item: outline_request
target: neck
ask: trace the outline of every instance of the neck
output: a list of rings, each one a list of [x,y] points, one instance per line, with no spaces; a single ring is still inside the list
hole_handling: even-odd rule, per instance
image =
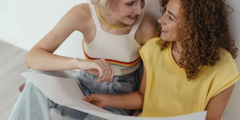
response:
[[[123,24],[123,23],[118,20],[114,17],[112,16],[110,12],[104,10],[100,10],[102,17],[107,23],[108,24],[112,26],[117,26]]]
[[[176,42],[172,43],[176,45],[176,49],[181,53],[183,51],[182,44],[181,42],[175,41]]]
[[[176,41],[172,43],[172,55],[174,59],[177,64],[179,63],[179,58],[180,60],[182,50],[183,50],[181,46],[181,43]]]

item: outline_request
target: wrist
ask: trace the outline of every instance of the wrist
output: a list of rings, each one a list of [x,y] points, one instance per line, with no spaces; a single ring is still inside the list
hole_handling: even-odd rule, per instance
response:
[[[111,95],[105,95],[106,97],[104,104],[104,107],[111,107],[111,102],[109,101],[113,101],[111,99]]]
[[[80,67],[81,65],[79,64],[83,61],[81,59],[77,58],[73,58],[72,61],[73,65],[75,69],[82,69]]]

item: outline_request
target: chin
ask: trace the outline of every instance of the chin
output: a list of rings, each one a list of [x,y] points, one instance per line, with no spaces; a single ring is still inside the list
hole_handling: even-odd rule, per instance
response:
[[[131,21],[129,20],[123,23],[126,25],[129,25],[130,26],[135,24],[136,23],[136,19],[135,21]]]
[[[135,24],[135,22],[124,22],[125,25],[129,25],[130,26]]]
[[[161,35],[162,36],[160,36],[163,41],[168,41],[166,37]]]
[[[169,41],[168,40],[161,38],[161,40],[165,41]]]
[[[126,25],[130,26],[134,25],[134,23],[123,23]]]

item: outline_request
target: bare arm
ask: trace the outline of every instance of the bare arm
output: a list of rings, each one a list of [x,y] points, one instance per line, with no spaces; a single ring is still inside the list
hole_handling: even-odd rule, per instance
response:
[[[206,109],[207,111],[207,115],[206,120],[221,120],[222,118],[222,116],[227,104],[233,90],[234,86],[233,84],[232,86],[231,86],[220,93],[214,97],[210,99],[210,100]]]
[[[141,80],[140,90],[135,92],[122,95],[109,95],[93,94],[87,97],[86,101],[90,102],[91,103],[100,107],[111,107],[123,109],[142,109],[143,105],[144,96],[146,81],[146,72],[144,68],[143,74],[142,81]]]
[[[86,13],[82,12],[78,12],[82,9],[83,9],[82,5],[78,5],[73,8],[67,13],[66,13],[53,30],[52,30],[35,45],[29,52],[26,57],[26,63],[27,67],[32,69],[45,71],[64,70],[73,69],[78,68],[77,62],[80,59],[76,59],[54,55],[53,53],[64,41],[73,31],[77,30],[81,31],[82,28],[84,28],[84,24],[80,24],[81,22],[85,22],[86,17],[85,19],[84,17]]]
[[[135,37],[136,35],[136,39],[140,45],[144,45],[147,41],[157,36],[158,27],[158,23],[157,22],[150,14],[146,13],[144,18],[140,26],[139,27],[138,32],[137,30]]]

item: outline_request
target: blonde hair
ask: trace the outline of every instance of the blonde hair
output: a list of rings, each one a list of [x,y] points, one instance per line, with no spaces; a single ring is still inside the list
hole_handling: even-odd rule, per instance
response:
[[[111,3],[114,3],[111,1],[115,1],[113,0],[90,0],[92,4],[96,5],[99,9],[109,9]]]

